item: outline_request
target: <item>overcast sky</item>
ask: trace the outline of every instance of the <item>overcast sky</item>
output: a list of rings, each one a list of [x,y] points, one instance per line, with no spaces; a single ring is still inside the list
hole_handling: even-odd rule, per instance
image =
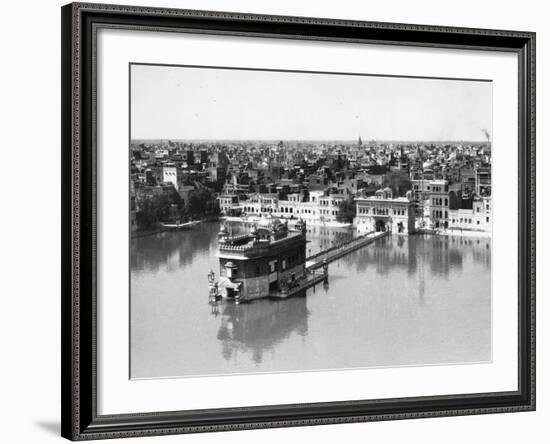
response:
[[[354,140],[360,135],[365,140],[485,140],[482,130],[492,128],[492,82],[324,74],[138,65],[131,65],[131,138],[142,139],[317,140]]]

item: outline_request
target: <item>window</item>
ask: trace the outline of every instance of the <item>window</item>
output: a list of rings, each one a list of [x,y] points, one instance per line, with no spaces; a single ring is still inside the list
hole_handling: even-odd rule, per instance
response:
[[[277,262],[276,260],[274,261],[270,261],[269,264],[269,272],[272,273],[276,271],[277,269]]]

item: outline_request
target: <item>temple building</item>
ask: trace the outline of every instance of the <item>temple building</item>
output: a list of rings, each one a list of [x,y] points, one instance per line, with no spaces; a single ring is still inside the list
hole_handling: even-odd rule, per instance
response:
[[[251,300],[264,297],[280,297],[299,285],[299,281],[305,277],[306,247],[306,235],[305,224],[299,222],[294,229],[290,229],[287,224],[274,217],[267,217],[262,219],[246,234],[231,236],[226,227],[222,226],[219,236],[219,251],[220,279],[217,285],[217,294],[226,299],[232,299],[238,302]]]
[[[356,215],[355,222],[359,233],[374,232],[383,232],[388,231],[394,234],[409,234],[415,231],[415,203],[411,192],[407,192],[407,197],[393,198],[393,194],[390,188],[377,190],[374,196],[356,199]]]

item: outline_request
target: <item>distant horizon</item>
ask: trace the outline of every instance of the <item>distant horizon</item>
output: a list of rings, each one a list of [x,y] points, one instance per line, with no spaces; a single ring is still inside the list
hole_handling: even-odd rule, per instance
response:
[[[164,137],[162,138],[134,138],[130,140],[131,143],[140,142],[166,141],[175,142],[256,142],[268,142],[299,143],[309,142],[320,143],[358,143],[358,139],[271,139],[252,138],[248,139],[204,139],[192,138],[188,139]],[[366,139],[362,139],[363,146],[372,142],[381,143],[418,144],[419,143],[459,143],[492,144],[491,140],[475,140],[461,139],[451,140],[445,139],[435,140],[416,140]]]

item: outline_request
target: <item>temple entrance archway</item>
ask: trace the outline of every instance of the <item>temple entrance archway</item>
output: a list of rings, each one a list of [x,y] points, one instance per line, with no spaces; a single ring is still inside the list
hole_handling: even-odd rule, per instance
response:
[[[385,220],[381,219],[377,219],[375,225],[375,231],[378,232],[383,232],[387,231],[387,225]]]

